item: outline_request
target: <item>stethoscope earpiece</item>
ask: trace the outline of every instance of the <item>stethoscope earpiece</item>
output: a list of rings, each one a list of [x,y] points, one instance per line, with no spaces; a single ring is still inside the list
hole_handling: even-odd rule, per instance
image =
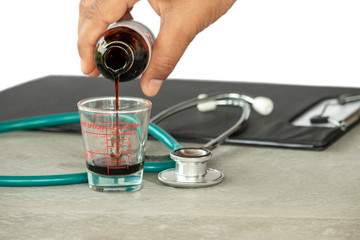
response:
[[[266,116],[270,114],[273,110],[274,106],[273,101],[269,98],[261,96],[257,96],[259,97],[254,98],[254,100],[252,104],[252,106],[256,112],[257,112],[261,115]]]

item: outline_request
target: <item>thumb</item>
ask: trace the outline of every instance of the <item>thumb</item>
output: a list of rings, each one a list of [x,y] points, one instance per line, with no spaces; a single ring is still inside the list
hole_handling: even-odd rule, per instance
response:
[[[196,33],[193,34],[185,32],[183,27],[180,23],[180,25],[163,22],[163,24],[161,25],[159,33],[153,47],[150,63],[147,69],[144,73],[141,79],[141,88],[144,94],[150,97],[152,97],[156,95],[160,89],[163,82],[170,74],[174,69],[179,60],[185,51],[187,47],[193,39],[195,37]]]

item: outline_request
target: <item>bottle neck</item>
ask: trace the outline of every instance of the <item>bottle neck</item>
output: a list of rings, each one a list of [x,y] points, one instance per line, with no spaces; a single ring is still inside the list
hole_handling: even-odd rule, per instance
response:
[[[102,55],[102,60],[104,65],[106,69],[114,75],[118,75],[127,72],[132,66],[134,62],[134,52],[131,47],[127,44],[123,42],[119,41],[114,41],[107,45]]]

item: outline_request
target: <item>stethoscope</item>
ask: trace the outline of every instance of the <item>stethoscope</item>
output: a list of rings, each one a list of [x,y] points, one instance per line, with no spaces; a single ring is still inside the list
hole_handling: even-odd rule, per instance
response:
[[[265,116],[271,113],[273,109],[273,103],[270,98],[262,97],[253,98],[249,96],[236,93],[219,93],[221,94],[200,95],[196,98],[179,103],[159,113],[150,120],[148,132],[152,136],[163,143],[167,147],[171,150],[170,155],[154,156],[145,156],[144,172],[159,172],[158,179],[166,185],[177,187],[195,188],[200,187],[206,187],[218,184],[224,179],[224,174],[218,170],[207,168],[207,161],[211,159],[212,153],[210,152],[232,134],[239,130],[250,117],[251,107],[260,114]],[[196,106],[198,110],[204,112],[213,110],[218,106],[235,106],[241,109],[241,116],[235,124],[217,137],[207,143],[203,147],[195,148],[184,148],[170,135],[156,124],[168,117],[180,111],[190,108]],[[18,176],[0,176],[0,186],[22,187],[29,186],[45,186],[87,183],[87,173],[81,173],[54,175]],[[78,112],[69,113],[41,116],[3,122],[0,122],[0,133],[21,130],[27,130],[71,124],[76,124],[80,122]],[[151,160],[156,158],[156,162]]]

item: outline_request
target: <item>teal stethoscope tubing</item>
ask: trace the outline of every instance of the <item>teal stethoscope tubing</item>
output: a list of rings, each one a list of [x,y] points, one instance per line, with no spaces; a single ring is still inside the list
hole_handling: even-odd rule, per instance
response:
[[[87,183],[87,172],[68,174],[54,175],[46,175],[24,176],[8,176],[0,175],[0,186],[18,187],[41,186],[64,185],[70,184]],[[76,124],[80,123],[79,115],[76,111],[72,113],[68,113],[40,116],[15,120],[3,122],[0,122],[0,133],[13,131],[37,129],[39,128],[60,126],[61,125]],[[160,141],[171,150],[175,150],[182,147],[174,138],[161,128],[154,124],[150,123],[149,126],[148,133],[155,138]],[[167,161],[159,162],[144,162],[144,172],[158,172],[175,166],[175,162],[171,160]]]

